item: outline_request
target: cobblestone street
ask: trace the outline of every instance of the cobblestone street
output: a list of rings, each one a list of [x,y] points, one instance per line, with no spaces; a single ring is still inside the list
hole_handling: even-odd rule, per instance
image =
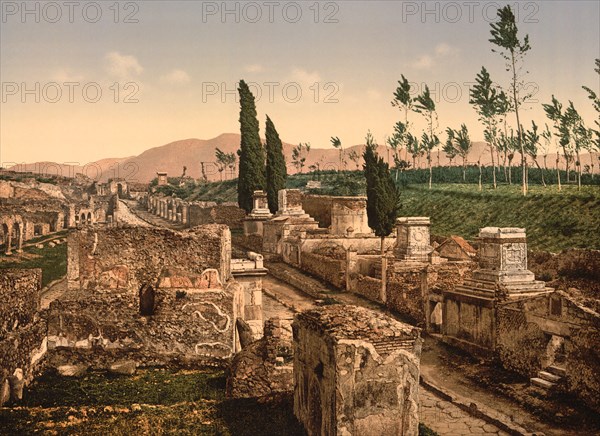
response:
[[[470,415],[457,407],[451,403],[440,398],[433,393],[421,386],[419,393],[419,399],[420,403],[419,414],[421,422],[441,435],[448,436],[479,435],[508,435],[508,433],[500,430],[496,427]]]

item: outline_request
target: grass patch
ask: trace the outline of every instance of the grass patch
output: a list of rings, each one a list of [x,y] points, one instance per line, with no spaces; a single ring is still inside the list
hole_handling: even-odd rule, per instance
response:
[[[47,244],[41,249],[34,246],[26,247],[23,254],[19,255],[19,257],[15,254],[11,257],[2,256],[0,260],[0,269],[13,268],[29,269],[38,268],[42,268],[42,286],[45,286],[51,282],[65,276],[67,269],[67,244],[64,243],[51,247]]]
[[[264,400],[248,399],[228,400],[224,398],[225,378],[222,371],[175,371],[155,369],[140,371],[133,377],[108,375],[101,373],[90,373],[81,379],[63,378],[50,372],[37,379],[27,390],[21,407],[0,409],[0,434],[20,434],[45,433],[64,435],[104,434],[117,435],[151,434],[198,435],[304,435],[303,430],[293,415],[292,395],[281,395]]]

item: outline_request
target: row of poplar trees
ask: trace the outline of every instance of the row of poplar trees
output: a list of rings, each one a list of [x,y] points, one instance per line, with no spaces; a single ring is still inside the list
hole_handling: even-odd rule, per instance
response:
[[[285,188],[287,176],[286,164],[281,140],[272,120],[267,115],[265,132],[266,142],[262,144],[259,133],[259,125],[254,97],[245,81],[241,79],[238,90],[240,98],[240,115],[241,143],[239,151],[238,205],[249,214],[253,208],[253,193],[257,190],[263,190],[267,192],[269,209],[274,214],[278,209],[278,191]]]

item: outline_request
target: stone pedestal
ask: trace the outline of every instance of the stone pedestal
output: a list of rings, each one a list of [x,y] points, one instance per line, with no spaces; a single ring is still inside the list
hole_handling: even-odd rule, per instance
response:
[[[534,274],[527,269],[527,246],[525,229],[519,228],[509,228],[487,227],[480,230],[479,268],[473,274],[473,278],[467,281],[458,289],[475,294],[501,294],[509,298],[549,292],[551,290],[546,287],[544,282],[535,280]]]
[[[396,226],[397,237],[396,244],[394,251],[395,255],[398,260],[419,262],[428,262],[430,254],[433,250],[430,244],[430,217],[402,217],[397,219]]]
[[[265,191],[254,191],[253,196],[253,208],[249,215],[243,220],[244,230],[244,235],[247,236],[255,235],[263,237],[263,223],[273,217],[268,207],[267,195]]]

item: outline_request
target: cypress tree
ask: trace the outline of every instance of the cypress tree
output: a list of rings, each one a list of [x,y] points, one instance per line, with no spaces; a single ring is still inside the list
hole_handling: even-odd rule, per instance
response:
[[[253,209],[253,200],[252,195],[255,190],[261,190],[265,189],[265,156],[263,147],[260,140],[259,131],[259,126],[255,104],[255,99],[248,86],[242,79],[238,88],[240,99],[240,120],[241,141],[240,148],[238,152],[239,158],[238,195],[238,205],[248,213]]]
[[[367,136],[367,145],[363,157],[365,161],[364,170],[367,187],[367,206],[368,224],[374,231],[375,235],[381,237],[381,243],[380,247],[382,264],[382,285],[380,295],[381,301],[385,303],[387,299],[386,294],[387,259],[385,256],[385,237],[389,235],[393,230],[395,226],[399,207],[399,191],[392,178],[390,173],[389,166],[375,151],[376,146],[369,132]]]
[[[274,214],[278,209],[278,191],[285,188],[287,176],[286,162],[284,157],[282,143],[275,127],[271,119],[267,115],[266,122],[266,187],[269,209]]]

